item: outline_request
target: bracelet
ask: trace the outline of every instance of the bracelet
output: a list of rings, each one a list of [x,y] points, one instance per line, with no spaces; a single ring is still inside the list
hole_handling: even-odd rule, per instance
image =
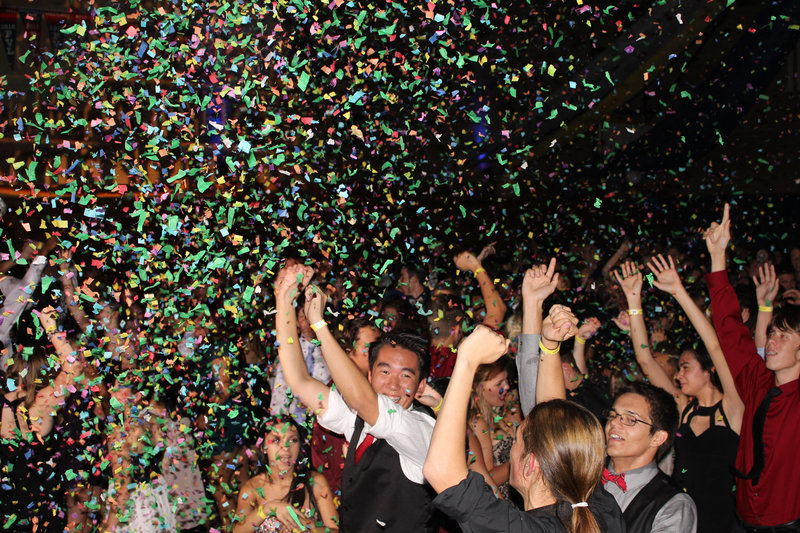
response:
[[[440,411],[443,404],[443,396],[440,400],[439,404],[435,407],[432,408],[433,412],[438,414],[439,410]]]
[[[473,272],[474,276],[478,277],[477,276],[478,274],[482,272],[486,272],[485,268],[481,267],[480,267]]]
[[[628,309],[628,311],[627,311],[629,316],[641,315],[643,314],[643,310],[641,309]]]
[[[544,345],[541,339],[539,341],[539,346],[540,350],[546,354],[551,355],[555,355],[559,353],[560,349],[560,341],[555,349],[550,349],[544,346]]]
[[[324,327],[328,324],[323,320],[321,320],[317,322],[310,325],[311,329],[315,332],[316,332],[323,327]]]
[[[576,335],[574,340],[580,344],[584,345],[586,344],[586,340]]]
[[[773,307],[771,306],[763,306],[759,305],[758,307],[758,311],[763,312],[771,312],[773,311]]]

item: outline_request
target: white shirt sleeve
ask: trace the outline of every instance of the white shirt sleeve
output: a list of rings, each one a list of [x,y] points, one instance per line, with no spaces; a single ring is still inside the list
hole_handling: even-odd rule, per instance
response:
[[[340,394],[335,388],[331,388],[328,399],[327,409],[323,412],[317,414],[317,420],[323,428],[343,435],[348,442],[351,440],[357,416],[356,412],[349,408]],[[367,432],[362,432],[361,438],[358,444],[362,441]]]
[[[673,533],[679,531],[683,533],[696,533],[697,523],[697,513],[695,503],[688,494],[683,493],[679,493],[669,500],[658,512],[653,522],[651,533]]]
[[[420,412],[404,409],[384,395],[378,395],[379,409],[379,416],[374,426],[365,423],[363,432],[356,446],[360,444],[367,434],[386,441],[398,453],[402,470],[410,481],[421,484],[425,482],[422,469],[429,447],[435,421],[432,417]],[[325,428],[344,435],[347,440],[351,440],[357,415],[354,411],[350,409],[336,390],[332,388],[328,400],[328,406],[325,412],[320,414],[317,420]]]
[[[374,426],[370,427],[365,424],[365,430],[376,438],[383,439],[399,453],[402,470],[410,481],[421,484],[425,482],[422,469],[428,450],[435,422],[433,418],[421,412],[404,409],[384,395],[378,395],[379,405],[379,417]]]

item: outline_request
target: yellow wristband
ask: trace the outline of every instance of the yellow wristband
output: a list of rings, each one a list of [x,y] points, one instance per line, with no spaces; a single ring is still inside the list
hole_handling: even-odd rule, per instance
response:
[[[435,412],[433,413],[438,413],[440,411],[443,404],[443,396],[437,406],[432,408],[432,410]]]
[[[585,345],[587,341],[578,336],[575,336],[575,341],[579,343],[580,344]]]
[[[323,327],[324,327],[328,324],[323,320],[321,320],[317,322],[310,325],[311,329],[315,332],[316,332]]]
[[[541,339],[539,341],[539,346],[540,350],[546,354],[553,355],[558,354],[560,350],[560,341],[555,349],[550,349],[544,346]]]
[[[644,314],[642,309],[628,309],[627,313],[628,311],[629,316],[640,315]]]
[[[474,276],[476,276],[481,272],[486,272],[485,268],[481,267],[477,269],[473,272]]]
[[[766,313],[771,313],[772,311],[772,306],[770,305],[759,305],[758,308],[759,311],[763,311]]]

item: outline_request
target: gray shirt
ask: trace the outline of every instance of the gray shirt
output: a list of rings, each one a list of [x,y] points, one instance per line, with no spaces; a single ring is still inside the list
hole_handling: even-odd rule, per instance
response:
[[[655,517],[651,533],[695,533],[697,526],[697,511],[693,500],[688,494],[678,493],[661,508]],[[640,490],[652,480],[658,471],[655,461],[643,467],[625,472],[625,482],[628,490],[624,491],[611,481],[604,485],[605,490],[612,495],[623,512],[638,494]],[[616,474],[609,463],[609,471]]]
[[[521,334],[519,337],[519,344],[516,360],[519,382],[519,391],[520,401],[523,417],[527,416],[535,405],[535,395],[539,360],[540,356],[539,349],[540,334]]]

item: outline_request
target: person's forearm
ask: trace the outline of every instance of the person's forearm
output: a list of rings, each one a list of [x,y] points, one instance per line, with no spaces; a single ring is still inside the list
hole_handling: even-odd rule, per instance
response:
[[[509,480],[510,470],[510,462],[506,462],[498,466],[494,466],[490,469],[489,474],[495,486],[504,484]]]
[[[726,254],[725,250],[720,252],[711,252],[711,272],[714,272],[726,270]]]
[[[585,356],[586,348],[586,340],[580,339],[577,334],[574,339],[573,354],[573,358],[575,362],[576,368],[580,373],[584,375],[588,374],[588,368]]]
[[[522,410],[523,418],[532,410],[536,403],[536,386],[538,378],[538,370],[540,353],[538,344],[540,338],[540,334],[524,334],[519,337],[519,345],[516,360],[519,382],[519,389],[520,405]]]
[[[766,345],[768,328],[773,316],[772,310],[766,311],[759,310],[757,316],[754,334],[754,340],[757,348],[764,348]]]
[[[79,299],[75,295],[75,290],[73,281],[71,277],[73,273],[69,272],[62,272],[62,277],[61,277],[65,300],[66,300],[68,309],[71,315],[83,332],[87,331],[91,323],[88,316],[81,307]]]
[[[342,397],[349,407],[355,410],[364,421],[370,425],[374,425],[377,421],[379,413],[378,397],[371,385],[352,360],[341,347],[332,334],[326,324],[317,330],[316,335],[321,344],[321,350],[332,379]]]
[[[540,343],[547,349],[556,353],[547,353],[540,351],[539,363],[536,388],[536,404],[555,399],[566,399],[566,388],[564,384],[563,373],[561,369],[561,360],[558,351],[560,348],[560,343],[542,337]]]
[[[523,300],[523,311],[522,334],[541,334],[543,317],[543,300],[533,299],[535,300]]]
[[[481,268],[475,277],[479,284],[482,296],[485,303],[485,309],[486,315],[483,324],[496,329],[503,321],[507,308],[493,282],[485,270]]]
[[[309,373],[300,348],[300,342],[298,334],[296,314],[295,308],[291,302],[282,302],[278,300],[276,307],[276,334],[279,360],[287,384],[301,399],[309,407],[316,405],[314,397],[305,397],[303,384],[312,379]]]
[[[694,328],[697,332],[709,352],[716,347],[719,347],[719,341],[712,325],[706,317],[703,311],[697,305],[685,289],[682,286],[674,296],[677,302],[686,314]]]
[[[468,472],[464,450],[464,443],[466,438],[467,412],[474,374],[477,368],[466,358],[457,358],[456,362],[433,433],[423,471],[427,480],[438,493],[457,484],[466,478]]]

